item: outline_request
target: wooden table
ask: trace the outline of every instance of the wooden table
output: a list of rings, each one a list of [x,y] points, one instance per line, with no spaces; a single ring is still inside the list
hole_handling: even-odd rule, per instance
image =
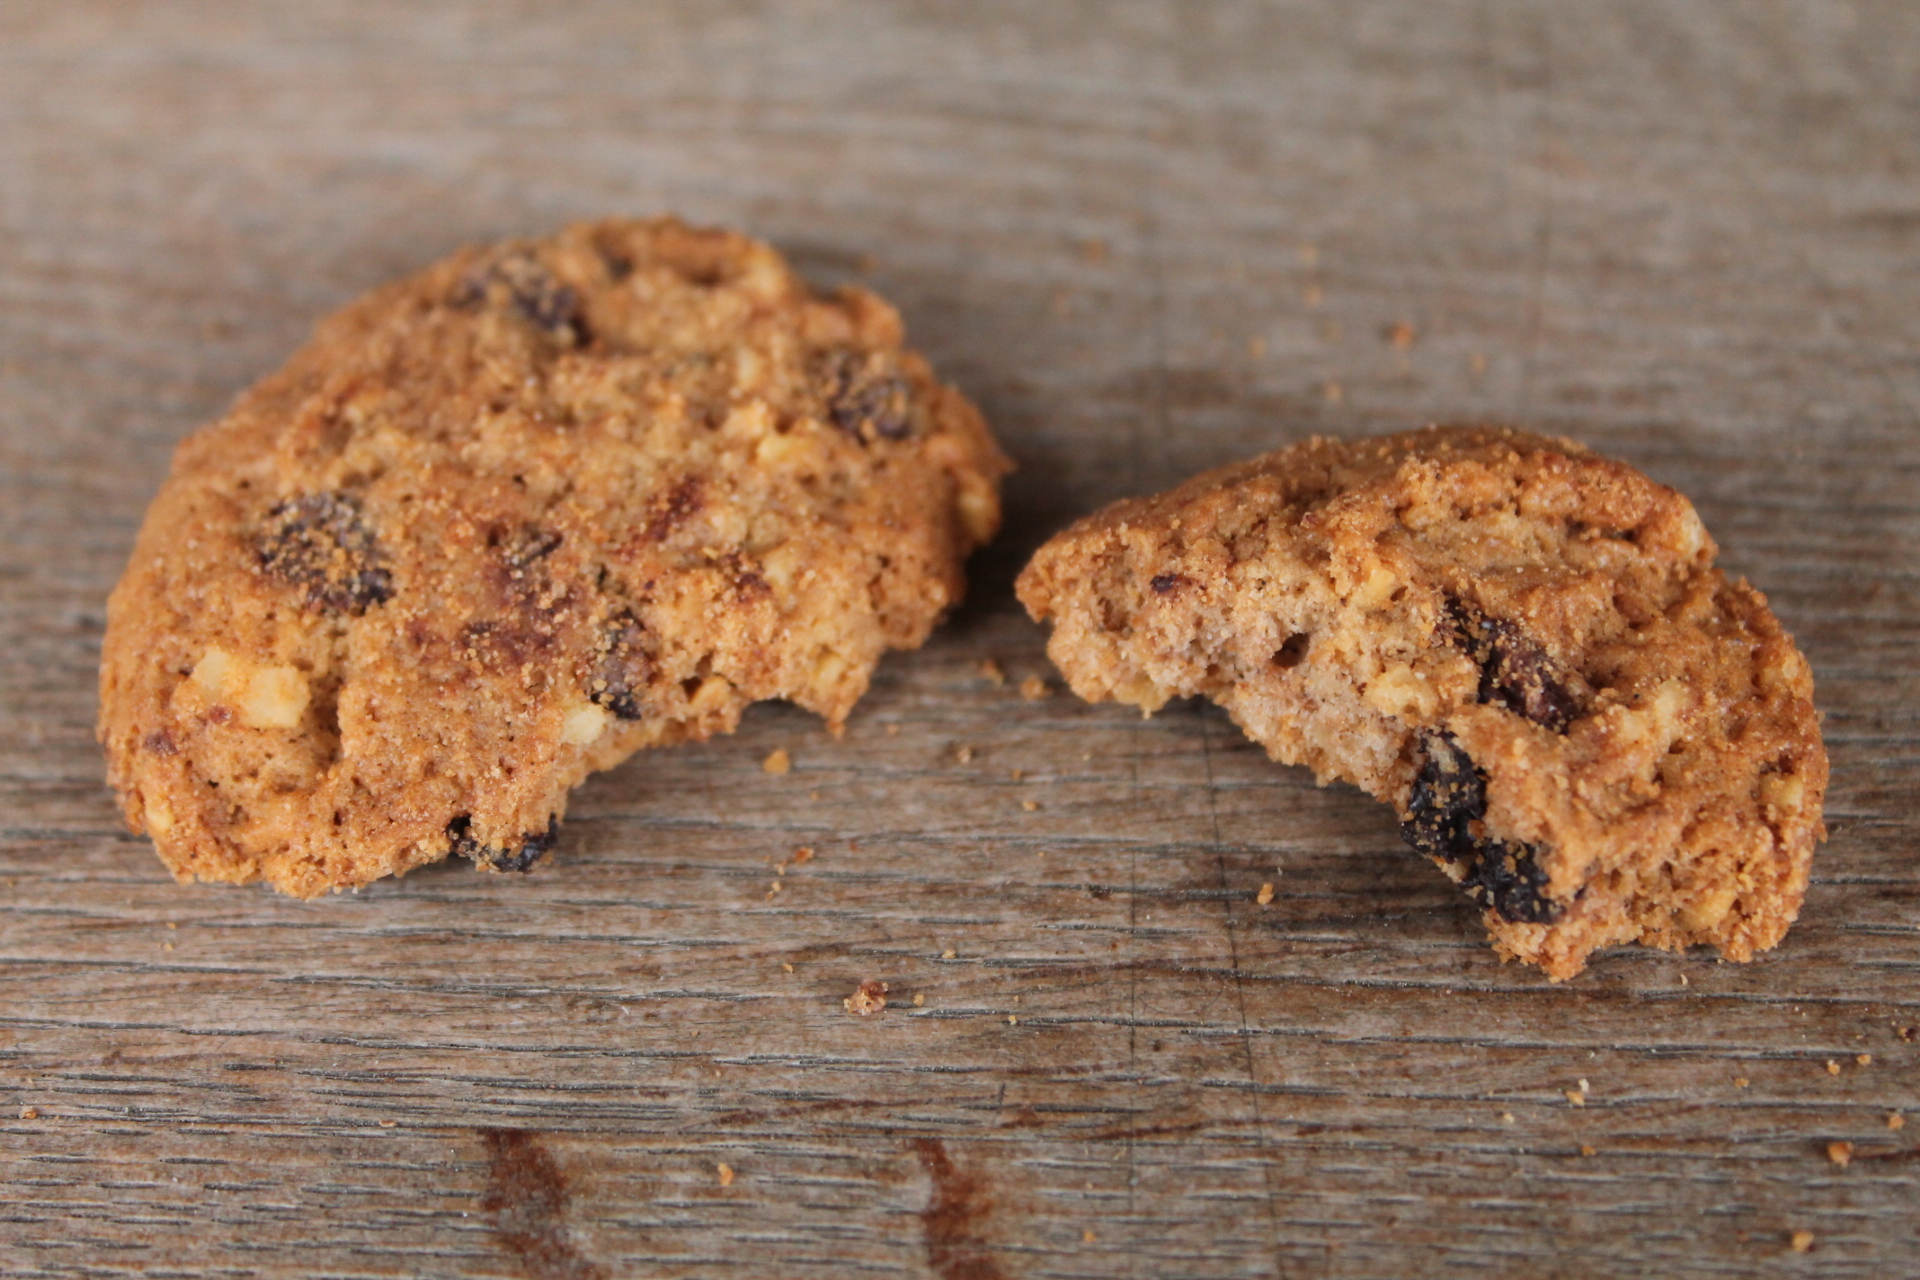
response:
[[[21,1276],[942,1277],[1920,1275],[1920,1124],[1920,997],[1920,305],[1920,5],[1887,3],[834,4],[787,0],[605,4],[21,0],[0,10],[0,1275]],[[642,756],[579,793],[553,864],[522,880],[445,866],[324,902],[175,883],[118,821],[92,737],[102,605],[175,442],[285,356],[320,314],[465,241],[662,208],[767,235],[823,286],[860,277],[902,304],[916,342],[984,407],[1018,464],[1005,536],[974,562],[971,603],[921,652],[890,657],[840,742],[793,708],[759,707],[734,738]],[[1626,949],[1562,986],[1495,960],[1466,902],[1401,844],[1383,807],[1269,764],[1216,711],[1181,704],[1154,718],[1017,690],[1048,667],[1010,579],[1042,537],[1100,502],[1305,435],[1394,429],[1434,418],[1528,421],[1628,458],[1695,497],[1731,568],[1761,584],[1814,663],[1834,770],[1827,844],[1801,921],[1782,947],[1749,966]],[[865,979],[890,984],[885,1013],[854,1018],[841,1003]]]

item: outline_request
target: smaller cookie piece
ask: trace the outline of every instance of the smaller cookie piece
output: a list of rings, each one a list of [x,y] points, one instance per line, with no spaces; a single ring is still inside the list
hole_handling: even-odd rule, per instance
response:
[[[976,409],[905,345],[898,313],[864,289],[816,295],[766,243],[671,220],[610,220],[573,226],[547,238],[474,247],[373,292],[324,322],[304,348],[181,447],[109,606],[101,676],[101,739],[131,827],[146,831],[179,879],[267,883],[309,897],[459,855],[490,871],[527,871],[554,847],[571,786],[639,750],[730,732],[751,701],[785,698],[841,727],[885,650],[917,647],[964,591],[963,560],[999,523],[998,481],[1008,467]]]
[[[1799,912],[1817,840],[1828,767],[1814,709],[1810,668],[1755,589],[1711,566],[1716,548],[1684,496],[1572,443],[1504,429],[1436,428],[1351,443],[1321,439],[1204,474],[1160,496],[1118,502],[1043,545],[1017,584],[1032,617],[1056,625],[1047,650],[1080,696],[1156,709],[1175,696],[1213,699],[1277,761],[1311,766],[1320,781],[1347,780],[1397,808],[1404,838],[1479,902],[1497,951],[1540,966],[1555,981],[1578,974],[1596,948],[1633,941],[1672,950],[1707,942],[1738,962],[1777,944]]]

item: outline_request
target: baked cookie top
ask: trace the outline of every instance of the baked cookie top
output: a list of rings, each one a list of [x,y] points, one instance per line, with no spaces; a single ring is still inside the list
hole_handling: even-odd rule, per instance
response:
[[[1157,708],[1173,696],[1212,698],[1277,759],[1355,784],[1398,809],[1406,838],[1481,902],[1498,948],[1563,978],[1579,971],[1594,948],[1633,939],[1670,949],[1707,941],[1735,960],[1775,944],[1796,915],[1805,889],[1828,774],[1807,665],[1756,590],[1712,567],[1715,547],[1688,501],[1675,491],[1568,441],[1494,428],[1438,428],[1351,442],[1320,439],[1207,473],[1157,497],[1120,501],[1043,546],[1018,582],[1019,596],[1036,619],[1055,623],[1048,652],[1081,696]]]
[[[761,241],[666,220],[581,223],[550,238],[469,249],[363,298],[321,324],[306,347],[180,447],[110,604],[102,664],[100,736],[130,825],[148,832],[177,877],[239,882],[261,879],[301,897],[358,885],[460,852],[492,867],[523,869],[549,847],[570,786],[638,749],[731,730],[750,701],[784,697],[841,725],[884,649],[916,647],[964,591],[962,561],[999,523],[998,480],[1009,468],[975,408],[904,345],[897,312],[865,289],[817,296]]]

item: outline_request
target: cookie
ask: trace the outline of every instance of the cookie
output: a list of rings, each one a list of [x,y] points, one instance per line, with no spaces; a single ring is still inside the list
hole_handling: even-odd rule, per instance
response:
[[[731,731],[749,702],[783,697],[841,726],[885,649],[917,647],[964,590],[962,559],[996,530],[1004,460],[976,409],[903,344],[897,312],[862,288],[816,296],[765,243],[673,221],[611,221],[574,226],[548,239],[474,248],[372,293],[321,324],[307,346],[181,447],[112,600],[102,662],[100,735],[126,814],[180,879],[267,883],[299,897],[360,885],[456,854],[497,870],[525,870],[553,846],[570,787],[638,750]]]
[[[1150,713],[1175,696],[1211,698],[1278,761],[1310,766],[1320,781],[1348,781],[1397,809],[1404,838],[1478,902],[1497,951],[1563,979],[1579,973],[1595,949],[1630,941],[1673,950],[1704,942],[1740,962],[1776,944],[1796,917],[1806,888],[1828,774],[1807,664],[1755,589],[1713,567],[1715,546],[1684,496],[1568,441],[1497,429],[1434,428],[1353,443],[1319,439],[1199,476],[1159,496],[1119,502],[1042,546],[1017,583],[1032,617],[1054,623],[1048,653],[1083,699],[1129,702]]]

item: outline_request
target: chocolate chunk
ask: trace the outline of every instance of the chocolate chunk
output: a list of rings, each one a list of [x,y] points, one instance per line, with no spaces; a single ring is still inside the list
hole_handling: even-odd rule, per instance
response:
[[[623,720],[638,720],[645,714],[640,694],[650,681],[654,667],[653,657],[644,647],[644,628],[630,612],[624,611],[611,618],[601,637],[599,655],[593,665],[588,681],[591,699]]]
[[[450,853],[465,857],[477,863],[483,862],[496,871],[527,873],[557,842],[558,817],[551,817],[545,831],[525,834],[518,845],[513,847],[485,846],[471,835],[471,817],[462,815],[448,823],[447,831],[451,840]]]
[[[550,338],[584,345],[592,337],[581,312],[579,295],[572,287],[561,282],[538,260],[522,253],[502,258],[483,269],[468,274],[456,286],[448,302],[464,310],[488,301],[508,306],[525,321]]]
[[[510,531],[495,531],[491,540],[512,573],[517,576],[557,550],[563,541],[562,534],[544,527],[529,524]]]
[[[1509,922],[1546,923],[1558,918],[1561,906],[1545,896],[1547,876],[1537,863],[1537,849],[1521,843],[1498,840],[1486,835],[1482,822],[1486,809],[1486,777],[1451,734],[1436,730],[1420,735],[1421,762],[1409,801],[1409,812],[1401,827],[1403,837],[1417,852],[1447,863],[1462,874],[1461,886],[1472,896]]]
[[[1579,711],[1577,700],[1569,687],[1566,673],[1545,650],[1511,622],[1487,617],[1459,600],[1448,600],[1448,619],[1456,642],[1482,670],[1478,698],[1481,703],[1503,707],[1557,733],[1564,733]]]
[[[1167,595],[1190,583],[1191,579],[1185,575],[1175,573],[1155,575],[1150,581],[1150,589],[1157,595]]]
[[[391,581],[373,531],[365,524],[355,498],[338,493],[315,493],[283,501],[271,509],[256,542],[260,565],[272,576],[305,589],[308,606],[328,613],[358,615],[393,596]]]
[[[907,438],[913,430],[913,420],[910,383],[898,374],[892,361],[882,352],[863,353],[844,349],[830,352],[820,358],[816,379],[821,388],[831,420],[843,430],[869,444],[878,439],[897,441]]]
[[[1284,670],[1290,670],[1299,665],[1305,658],[1311,644],[1311,635],[1307,633],[1295,633],[1289,637],[1273,655],[1272,661],[1275,666]]]

